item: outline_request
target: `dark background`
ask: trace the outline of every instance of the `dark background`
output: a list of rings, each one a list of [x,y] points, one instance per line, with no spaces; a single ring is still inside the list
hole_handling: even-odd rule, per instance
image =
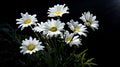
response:
[[[81,21],[79,18],[83,12],[85,12],[89,11],[95,15],[97,16],[97,20],[99,20],[99,26],[100,24],[99,30],[94,31],[90,31],[88,34],[88,37],[84,39],[83,43],[83,47],[87,47],[89,49],[88,51],[88,55],[92,57],[95,57],[95,62],[99,65],[96,67],[109,67],[109,66],[113,67],[117,67],[119,62],[118,57],[119,52],[118,49],[119,49],[118,45],[120,45],[119,43],[120,29],[120,0],[67,0],[49,0],[45,1],[39,0],[40,1],[32,0],[16,0],[13,5],[15,6],[10,6],[13,4],[7,4],[7,6],[3,5],[1,5],[0,16],[0,37],[1,42],[0,47],[0,67],[5,67],[14,65],[18,59],[22,57],[21,56],[19,53],[19,50],[15,50],[20,48],[15,44],[9,44],[5,41],[2,41],[7,38],[9,39],[9,36],[2,31],[3,29],[2,24],[8,23],[9,24],[14,28],[18,28],[17,27],[15,19],[21,17],[20,15],[21,11],[23,13],[27,12],[31,14],[37,14],[37,19],[40,21],[45,21],[48,19],[47,14],[46,14],[49,7],[52,7],[57,4],[66,4],[66,6],[68,6],[70,10],[69,9],[70,14],[66,15],[63,15],[63,16],[62,20],[66,22],[72,19]],[[23,63],[19,64],[20,65]]]

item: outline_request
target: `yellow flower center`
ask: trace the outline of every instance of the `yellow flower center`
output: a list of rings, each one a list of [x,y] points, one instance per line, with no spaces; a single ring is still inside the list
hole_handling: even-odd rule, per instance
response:
[[[33,51],[31,50],[35,49],[35,45],[33,44],[29,44],[27,47],[28,50]]]
[[[59,14],[63,13],[60,11],[56,11],[55,14],[59,15]]]
[[[31,19],[27,19],[23,22],[26,24],[29,24],[31,21]]]
[[[75,27],[74,26],[74,31],[79,31],[79,28]]]
[[[57,29],[56,27],[52,27],[51,26],[50,31],[54,32],[58,30]]]
[[[86,22],[89,24],[91,24],[91,20],[87,19],[86,18]]]
[[[70,37],[66,38],[66,41],[71,41],[72,39],[73,38]]]

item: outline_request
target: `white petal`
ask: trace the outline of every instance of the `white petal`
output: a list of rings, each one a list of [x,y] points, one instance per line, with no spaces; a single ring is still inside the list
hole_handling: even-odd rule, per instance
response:
[[[22,24],[24,22],[18,22],[15,24]]]

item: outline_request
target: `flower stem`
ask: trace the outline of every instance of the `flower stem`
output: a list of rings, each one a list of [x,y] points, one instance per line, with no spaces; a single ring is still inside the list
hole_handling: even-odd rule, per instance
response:
[[[19,39],[18,40],[17,34],[16,34],[18,29],[16,29],[14,33],[15,37],[15,38],[20,45],[21,43]]]
[[[38,34],[33,31],[38,39],[40,40],[39,36],[38,35]],[[32,28],[34,27],[30,26],[31,29],[34,29]]]

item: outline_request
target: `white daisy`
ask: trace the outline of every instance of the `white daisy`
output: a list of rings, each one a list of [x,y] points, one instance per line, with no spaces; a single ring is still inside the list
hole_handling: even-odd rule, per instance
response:
[[[67,31],[65,31],[64,35],[65,33],[65,41],[67,44],[71,42],[74,35],[74,33],[71,33],[71,34]]]
[[[68,25],[71,30],[76,34],[87,36],[85,32],[87,32],[87,31],[86,28],[87,30],[86,26],[85,26],[81,24],[80,25],[78,21],[69,20],[71,21],[66,23],[68,24]]]
[[[41,24],[39,23],[36,24],[38,25],[34,27],[33,30],[37,32],[42,32],[44,29],[45,23],[41,22]]]
[[[74,36],[74,33],[71,33],[71,34],[67,31],[65,31],[65,42],[70,45],[70,47],[73,45],[75,45],[79,47],[79,45],[82,45],[81,40],[79,37],[80,36]]]
[[[58,4],[53,7],[49,8],[48,13],[49,14],[48,17],[53,17],[58,16],[62,17],[63,14],[68,13],[70,12],[66,11],[70,8],[66,7],[65,8],[65,3],[64,5],[60,5]]]
[[[32,37],[29,37],[29,39],[26,39],[22,41],[22,47],[21,45],[20,49],[23,49],[19,52],[24,54],[28,53],[31,54],[37,52],[35,51],[43,50],[44,46],[40,45],[43,43],[38,41],[40,40],[36,40],[36,38],[33,39]]]
[[[61,35],[62,34],[61,31],[63,30],[65,23],[60,23],[62,22],[58,19],[59,20],[50,19],[52,20],[48,20],[45,24],[43,33],[48,35],[47,36],[49,35],[51,38],[54,34],[56,36],[60,34]]]
[[[85,24],[85,25],[90,26],[93,30],[98,29],[98,25],[99,27],[98,22],[96,19],[96,16],[93,16],[93,14],[90,14],[89,10],[88,12],[84,12],[80,18]]]
[[[18,28],[22,27],[21,28],[22,31],[25,27],[26,27],[37,24],[35,22],[39,21],[36,19],[36,14],[32,15],[30,15],[26,12],[25,14],[21,13],[22,18],[18,19],[16,19],[17,23],[15,24],[20,24]]]

